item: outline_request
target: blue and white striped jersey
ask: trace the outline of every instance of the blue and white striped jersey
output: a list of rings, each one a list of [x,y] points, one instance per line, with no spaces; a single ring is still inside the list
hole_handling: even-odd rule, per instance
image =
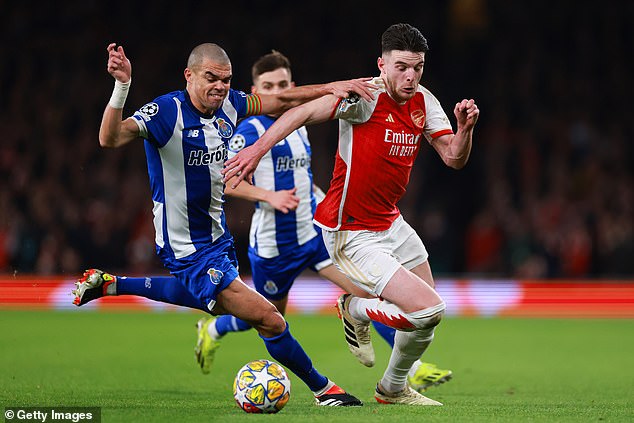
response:
[[[313,178],[311,168],[311,149],[306,129],[302,127],[294,131],[286,138],[278,143],[262,157],[254,174],[254,184],[264,189],[275,191],[297,187],[296,195],[301,199],[297,209],[286,214],[275,210],[267,202],[256,202],[250,230],[250,250],[262,258],[272,258],[306,243],[317,235],[312,219],[317,204],[313,188]],[[255,142],[274,122],[274,118],[260,115],[243,120],[238,126],[236,134],[229,143],[229,157]]]
[[[145,147],[153,204],[155,235],[158,255],[164,260],[182,259],[204,248],[213,247],[213,243],[225,233],[226,229],[223,206],[224,198],[224,188],[221,172],[227,156],[227,143],[234,134],[236,122],[250,112],[248,103],[252,101],[251,96],[239,91],[231,90],[220,109],[211,116],[205,116],[193,106],[186,89],[161,96],[140,108],[133,116],[140,130],[140,136],[145,138]]]

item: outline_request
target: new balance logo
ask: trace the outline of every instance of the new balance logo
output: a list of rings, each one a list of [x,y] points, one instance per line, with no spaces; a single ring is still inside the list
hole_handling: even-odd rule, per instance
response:
[[[394,123],[395,121],[391,113],[389,113],[385,121],[387,122]]]

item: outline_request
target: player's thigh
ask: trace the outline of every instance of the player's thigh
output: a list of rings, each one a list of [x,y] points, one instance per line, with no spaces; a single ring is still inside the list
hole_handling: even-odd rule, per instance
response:
[[[330,281],[346,292],[354,295],[358,297],[370,298],[375,296],[357,286],[343,273],[333,264],[331,264],[318,271],[318,274],[322,277]]]
[[[430,265],[428,261],[426,261],[410,270],[410,271],[420,278],[433,288],[435,288],[435,281],[434,281]]]
[[[381,297],[397,306],[407,313],[413,312],[436,306],[443,302],[441,298],[431,286],[418,276],[402,267],[394,273],[382,291]]]
[[[286,322],[282,316],[277,310],[274,305],[261,295],[247,286],[238,277],[217,295],[217,302],[213,310],[214,314],[230,314],[249,323],[261,334],[266,337],[274,336],[283,332],[286,326]]]

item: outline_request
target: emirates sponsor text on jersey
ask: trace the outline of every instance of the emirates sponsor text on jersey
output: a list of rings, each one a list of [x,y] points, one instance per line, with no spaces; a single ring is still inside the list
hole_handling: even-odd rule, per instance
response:
[[[408,133],[404,131],[396,132],[389,129],[385,129],[385,134],[384,141],[387,143],[391,143],[390,149],[388,155],[391,156],[401,156],[401,157],[414,155],[419,144],[421,134]]]

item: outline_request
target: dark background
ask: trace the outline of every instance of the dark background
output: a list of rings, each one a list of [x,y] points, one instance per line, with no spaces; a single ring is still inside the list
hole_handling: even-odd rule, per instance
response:
[[[471,160],[461,172],[446,168],[430,145],[421,149],[401,211],[426,243],[435,275],[540,278],[624,278],[634,276],[633,105],[634,2],[464,0],[400,2],[265,2],[259,1],[207,2],[128,2],[112,1],[26,2],[0,2],[0,34],[2,38],[0,80],[0,273],[79,274],[87,267],[99,267],[112,272],[165,273],[154,254],[151,203],[142,142],[114,150],[99,149],[97,136],[101,115],[112,90],[113,80],[106,72],[107,43],[122,43],[133,65],[133,84],[123,113],[127,116],[158,95],[184,87],[183,71],[190,49],[203,42],[216,42],[225,48],[234,63],[233,88],[250,90],[250,63],[275,48],[292,59],[295,82],[302,84],[376,75],[381,33],[392,23],[407,22],[421,29],[430,46],[422,83],[438,97],[455,126],[452,106],[463,98],[475,98],[481,110]],[[309,127],[314,152],[313,168],[317,184],[327,189],[336,149],[336,122]],[[226,216],[235,237],[243,273],[249,273],[246,253],[251,205],[230,198]]]

